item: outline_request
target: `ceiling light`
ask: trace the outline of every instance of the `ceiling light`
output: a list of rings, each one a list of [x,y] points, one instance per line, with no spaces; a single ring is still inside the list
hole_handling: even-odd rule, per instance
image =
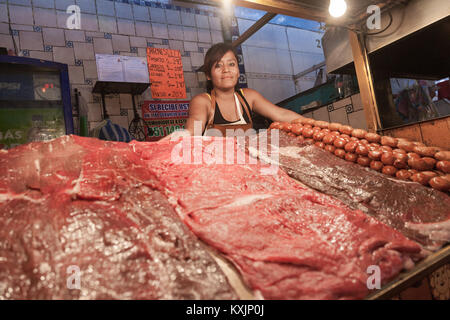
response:
[[[345,0],[330,0],[329,12],[331,16],[336,17],[336,18],[342,16],[346,12],[347,6]]]
[[[232,0],[223,0],[223,4],[225,8],[230,8],[231,6]]]
[[[232,0],[223,0],[223,11],[226,17],[227,16],[231,16],[232,14]]]

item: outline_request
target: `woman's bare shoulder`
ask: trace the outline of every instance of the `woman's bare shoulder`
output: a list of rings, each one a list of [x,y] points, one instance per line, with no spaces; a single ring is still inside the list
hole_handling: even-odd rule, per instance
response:
[[[244,88],[242,89],[244,96],[249,103],[253,110],[254,104],[254,103],[260,101],[263,96],[257,91],[253,89],[249,88]]]
[[[193,97],[190,102],[192,104],[205,104],[210,102],[211,100],[207,93],[202,93]]]
[[[257,91],[253,89],[249,88],[242,88],[242,89],[244,96],[253,98],[254,97],[260,96],[261,94]]]
[[[202,93],[193,97],[190,102],[190,108],[191,112],[194,110],[204,112],[205,109],[208,113],[209,111],[211,103],[211,101],[209,97],[206,93]]]

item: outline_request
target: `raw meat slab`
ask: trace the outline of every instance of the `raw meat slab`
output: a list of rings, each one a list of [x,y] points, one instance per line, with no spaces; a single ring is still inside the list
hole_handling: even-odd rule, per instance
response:
[[[361,210],[402,233],[411,239],[421,244],[427,249],[435,251],[450,240],[450,197],[444,193],[431,188],[424,187],[418,183],[403,181],[389,177],[375,171],[341,159],[326,151],[312,145],[302,143],[280,131],[280,138],[273,148],[269,146],[269,155],[272,150],[278,153],[280,167],[288,174],[302,183],[312,188],[341,200],[352,208]],[[258,150],[253,149],[251,153],[258,157]]]
[[[131,145],[73,136],[67,136],[48,142],[32,143],[7,151],[0,151],[0,290],[0,299],[233,299],[238,298],[229,285],[225,276],[205,248],[179,219],[164,196],[156,188],[159,182],[133,150]],[[75,266],[80,272],[79,290],[71,276]]]
[[[366,282],[368,278],[367,268],[373,265],[380,266],[382,283],[389,281],[403,269],[412,267],[415,259],[420,259],[420,246],[384,224],[357,210],[351,210],[344,203],[331,197],[301,186],[279,169],[274,175],[261,175],[261,163],[228,164],[173,163],[173,150],[182,142],[160,142],[156,143],[134,143],[136,151],[160,181],[165,193],[181,218],[198,237],[227,256],[241,272],[249,287],[267,299],[340,299],[363,298],[369,293]],[[211,153],[211,145],[222,140],[224,146],[230,138],[215,138],[211,140],[204,140],[200,152],[207,154]],[[191,138],[191,143],[185,145],[193,146],[199,138]],[[236,145],[236,155],[240,152]]]

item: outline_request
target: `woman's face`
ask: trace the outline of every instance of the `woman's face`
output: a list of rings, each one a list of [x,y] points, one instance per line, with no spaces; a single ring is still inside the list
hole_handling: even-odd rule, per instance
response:
[[[222,59],[213,65],[211,69],[211,77],[206,77],[212,81],[214,88],[223,89],[229,89],[234,88],[238,81],[239,76],[239,72],[238,63],[235,56],[232,51],[228,51],[222,58]]]

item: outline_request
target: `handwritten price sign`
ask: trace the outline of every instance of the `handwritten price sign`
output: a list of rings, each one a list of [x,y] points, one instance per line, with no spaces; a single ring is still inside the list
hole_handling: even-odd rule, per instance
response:
[[[178,50],[155,48],[147,48],[147,57],[151,88],[152,97],[158,99],[186,99],[186,91],[184,79],[181,55]]]

